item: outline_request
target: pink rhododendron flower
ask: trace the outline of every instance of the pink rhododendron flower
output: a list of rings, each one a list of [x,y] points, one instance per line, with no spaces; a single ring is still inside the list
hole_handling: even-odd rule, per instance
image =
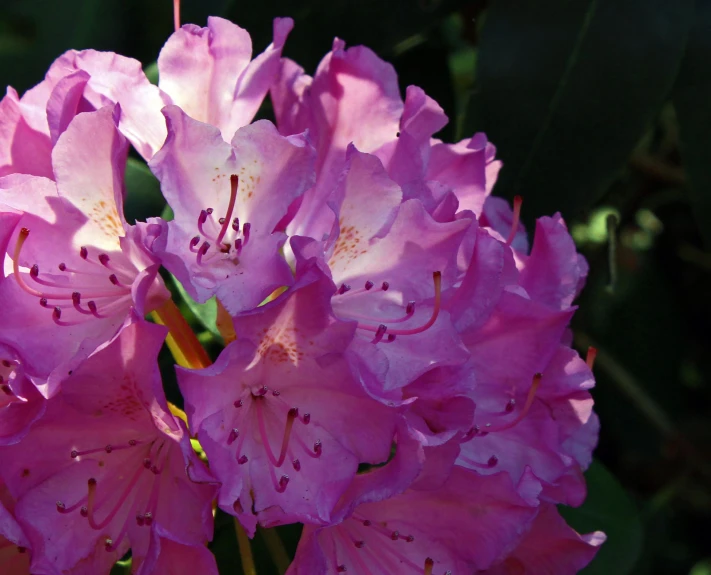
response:
[[[89,351],[111,338],[134,306],[142,315],[157,306],[169,296],[157,274],[159,263],[148,249],[160,228],[144,224],[129,227],[123,216],[123,175],[127,149],[125,140],[116,129],[111,107],[77,116],[59,139],[52,152],[53,167],[57,182],[35,176],[13,175],[0,179],[0,209],[22,214],[14,227],[4,258],[4,279],[0,285],[0,297],[6,304],[0,331],[0,339],[17,350],[26,369],[31,373],[45,376],[83,347]]]
[[[0,344],[0,445],[14,443],[22,439],[30,425],[44,413],[45,401],[41,394],[30,379],[25,375],[23,365],[17,360],[17,354],[6,346]]]
[[[400,95],[395,69],[366,47],[358,46],[346,49],[343,41],[336,39],[331,52],[321,61],[312,79],[292,60],[283,59],[279,77],[271,91],[278,127],[283,134],[292,134],[308,129],[318,153],[316,186],[305,194],[287,231],[294,235],[309,235],[315,238],[329,232],[334,217],[322,209],[344,168],[347,147],[351,144],[360,151],[376,155],[382,161],[389,177],[401,187],[404,199],[418,198],[430,213],[449,195],[454,193],[462,209],[468,209],[480,216],[486,198],[490,192],[501,164],[493,159],[495,150],[482,133],[454,145],[444,144],[431,136],[447,124],[447,117],[437,103],[416,86],[408,86],[404,103]]]
[[[599,426],[589,391],[594,384],[591,366],[572,349],[569,323],[588,270],[559,214],[537,221],[532,249],[520,220],[521,197],[510,203],[490,195],[502,162],[483,133],[450,145],[433,137],[448,121],[439,105],[414,85],[401,96],[394,68],[366,47],[347,48],[338,38],[312,77],[280,54],[294,22],[276,18],[272,44],[253,60],[250,34],[226,20],[209,17],[207,27],[178,26],[158,56],[159,86],[151,85],[137,61],[112,53],[70,50],[55,61],[42,82],[21,97],[11,88],[0,103],[0,298],[4,303],[0,334],[0,571],[27,575],[105,575],[130,549],[133,574],[218,574],[215,558],[206,546],[212,535],[215,502],[254,536],[256,528],[304,522],[303,534],[288,575],[463,575],[569,575],[588,564],[605,538],[600,532],[579,535],[559,516],[554,504],[580,505],[585,496],[584,470],[590,464]],[[175,217],[128,225],[123,216],[124,176],[129,141],[148,162]],[[157,275],[163,265],[197,303],[218,298],[217,326],[227,344],[213,365]],[[156,358],[167,334],[187,414],[166,402]],[[250,123],[269,90],[278,126],[264,120]],[[149,312],[169,329],[142,319]]]
[[[152,573],[158,575],[166,574],[173,575],[218,575],[215,557],[205,545],[186,545],[164,536],[160,535],[160,529],[151,530],[151,539],[147,554],[135,575],[147,575]]]
[[[529,522],[536,515],[536,508],[518,494],[509,477],[505,473],[483,477],[457,467],[452,470],[446,482],[435,489],[418,489],[416,485],[403,493],[386,499],[361,504],[339,522],[328,527],[306,526],[294,562],[287,573],[295,575],[317,575],[355,572],[371,575],[389,575],[395,573],[406,575],[453,573],[470,573],[476,569],[487,568],[520,538]],[[536,481],[530,478],[526,489],[536,491]]]
[[[238,130],[230,144],[225,143],[215,127],[192,120],[176,107],[168,107],[165,112],[169,127],[167,143],[149,164],[161,181],[163,191],[175,214],[175,219],[165,224],[163,233],[154,245],[154,251],[197,301],[203,302],[215,294],[232,314],[258,306],[275,288],[293,283],[292,272],[280,252],[287,236],[275,229],[293,199],[298,197],[312,183],[313,153],[304,136],[282,137],[269,121],[260,121]]]
[[[371,393],[398,400],[397,393],[392,393],[434,367],[463,363],[468,355],[458,339],[447,314],[441,310],[442,292],[451,288],[457,277],[457,253],[470,222],[466,220],[443,223],[434,220],[417,199],[402,201],[402,190],[386,176],[379,159],[349,148],[346,171],[328,203],[339,218],[330,238],[324,244],[292,238],[297,264],[314,257],[323,259],[334,282],[339,286],[332,299],[333,310],[340,319],[354,321],[360,343],[350,349],[366,363],[380,362],[387,371],[381,379],[368,386]]]
[[[178,368],[178,380],[185,399],[191,428],[195,430],[211,462],[211,469],[222,482],[219,499],[222,508],[237,515],[248,530],[253,532],[256,520],[251,514],[269,513],[270,523],[279,523],[279,510],[292,521],[324,522],[330,520],[330,512],[355,475],[359,463],[382,463],[388,459],[395,430],[397,412],[368,397],[352,374],[343,354],[354,335],[355,325],[337,320],[329,304],[336,286],[316,267],[312,267],[301,274],[291,292],[249,314],[236,319],[235,326],[239,338],[225,349],[212,367],[197,371]]]
[[[543,504],[529,530],[513,551],[502,561],[488,570],[478,572],[490,575],[523,575],[528,572],[538,575],[573,575],[589,564],[606,538],[600,531],[581,536],[567,525],[553,505]]]
[[[90,561],[105,571],[131,547],[135,566],[146,556],[154,530],[178,544],[201,546],[212,536],[212,516],[210,504],[216,488],[204,483],[209,476],[192,449],[184,424],[170,414],[161,389],[156,357],[165,335],[165,328],[145,323],[135,318],[111,342],[77,365],[63,384],[61,394],[50,400],[45,416],[32,427],[22,443],[0,449],[3,466],[0,472],[17,503],[15,514],[20,523],[28,526],[28,537],[34,550],[33,565],[47,563],[62,571],[71,569],[82,561]]]
[[[226,140],[231,139],[235,131],[252,120],[277,73],[282,48],[294,21],[288,18],[274,20],[274,42],[252,61],[251,38],[245,30],[221,18],[210,17],[206,29],[188,23],[169,38],[158,59],[159,87],[150,84],[138,61],[114,53],[89,50],[66,52],[52,64],[43,82],[20,99],[12,89],[0,105],[0,176],[10,171],[50,176],[49,153],[51,146],[74,114],[97,109],[110,104],[120,104],[119,129],[147,161],[160,149],[167,135],[165,123],[160,111],[165,105],[176,104],[192,117],[220,128]]]
[[[287,37],[293,26],[291,18],[275,18],[273,26],[273,41],[264,52],[252,60],[252,42],[247,31],[228,21],[217,17],[208,17],[208,27],[204,28],[189,24],[185,25],[168,39],[158,58],[159,88],[188,115],[194,119],[218,127],[226,141],[230,141],[238,129],[249,124],[257,112],[279,69],[281,52]]]

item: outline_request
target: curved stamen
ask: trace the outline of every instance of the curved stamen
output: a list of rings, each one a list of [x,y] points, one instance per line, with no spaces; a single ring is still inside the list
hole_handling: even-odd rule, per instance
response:
[[[348,319],[352,319],[360,321],[366,321],[381,322],[385,324],[401,323],[407,321],[414,315],[416,301],[409,301],[406,307],[405,315],[397,318],[384,320],[377,318],[371,318],[366,316],[362,316],[357,314],[350,314]]]
[[[18,285],[25,291],[37,297],[44,297],[43,293],[36,290],[27,285],[21,277],[19,267],[19,259],[21,250],[24,243],[30,234],[30,229],[23,227],[19,232],[17,241],[15,245],[13,256],[13,274]]]
[[[519,195],[516,195],[513,200],[513,219],[511,229],[506,241],[506,245],[510,246],[517,232],[520,220],[520,215],[523,198]]]
[[[88,311],[82,308],[80,304],[81,302],[81,296],[80,292],[72,292],[72,300],[74,309],[78,312],[85,315],[92,315],[92,312],[90,310]]]
[[[134,447],[144,442],[136,440],[130,440],[127,444],[123,444],[117,445],[109,444],[105,446],[81,451],[76,450],[72,450],[70,454],[72,459],[82,456],[100,452],[110,453],[117,451]]]
[[[533,376],[532,384],[528,392],[525,404],[522,410],[516,418],[507,424],[497,428],[487,428],[487,432],[497,432],[509,429],[517,425],[527,414],[535,398],[536,393],[540,384],[542,376],[539,372]]]
[[[201,210],[198,220],[197,226],[199,231],[203,236],[207,236],[208,235],[203,228],[203,226],[206,222],[208,217],[208,211],[206,210]]]
[[[222,226],[216,240],[217,246],[221,245],[227,229],[230,225],[230,221],[234,208],[236,200],[239,181],[238,175],[230,175],[230,198],[226,215],[222,220]]]
[[[286,457],[289,443],[290,436],[294,421],[298,416],[298,408],[293,408],[289,409],[285,426],[280,453],[278,459],[272,452],[267,433],[263,413],[262,401],[256,401],[256,405],[258,424],[264,447],[270,461],[274,467],[281,467]]]
[[[441,272],[437,271],[433,273],[433,277],[435,292],[435,297],[433,309],[431,316],[427,322],[420,327],[409,329],[394,329],[390,330],[382,323],[376,327],[359,323],[357,327],[364,330],[375,332],[376,336],[373,342],[376,343],[382,339],[386,330],[389,334],[396,335],[412,335],[424,332],[432,326],[437,319],[441,305]],[[414,304],[413,306],[413,314],[414,312]]]
[[[95,513],[101,505],[97,506],[95,501],[96,497],[96,479],[92,478],[88,480],[88,502],[87,506],[88,512],[88,520],[91,527],[96,530],[102,530],[111,522],[118,512],[135,486],[139,479],[143,470],[141,466],[137,466],[135,473],[113,507],[102,522],[96,522]]]
[[[205,241],[204,241],[200,248],[199,248],[197,256],[197,263],[200,264],[202,263],[202,259],[205,254],[206,254],[210,247],[210,246],[209,242]]]
[[[593,370],[594,363],[597,356],[598,351],[597,348],[590,346],[587,351],[586,359],[586,363],[589,369]]]

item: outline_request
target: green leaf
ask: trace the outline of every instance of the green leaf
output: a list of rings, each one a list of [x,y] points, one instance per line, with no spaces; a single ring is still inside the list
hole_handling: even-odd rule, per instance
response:
[[[693,0],[579,0],[495,0],[486,15],[477,57],[476,86],[465,123],[466,133],[485,131],[504,163],[496,193],[510,198],[517,194],[524,195],[527,217],[560,211],[569,216],[595,202],[607,188],[650,122],[654,119],[671,88],[683,54],[693,12]]]
[[[132,569],[132,559],[130,556],[129,558],[115,563],[111,570],[111,575],[129,575]]]
[[[159,77],[158,63],[156,61],[144,67],[144,72],[149,81],[154,85],[158,85]]]
[[[627,575],[635,566],[641,550],[643,535],[642,527],[637,508],[614,477],[601,463],[594,461],[586,474],[588,493],[585,503],[578,508],[559,507],[561,514],[572,527],[582,534],[597,530],[605,531],[607,539],[591,564],[581,572],[585,575]]]
[[[708,249],[711,249],[711,65],[711,2],[697,0],[694,22],[685,54],[672,96],[679,124],[682,158],[688,180],[693,210]]]
[[[206,303],[202,304],[195,301],[185,290],[181,283],[174,277],[172,277],[173,282],[176,289],[182,299],[188,308],[206,329],[217,338],[221,341],[221,336],[216,326],[217,314],[217,303],[215,297],[209,299]]]
[[[165,201],[160,190],[160,184],[144,162],[132,158],[128,158],[125,175],[125,182],[127,193],[124,209],[125,216],[128,222],[132,223],[136,220],[144,220],[149,217],[160,215],[165,205]]]

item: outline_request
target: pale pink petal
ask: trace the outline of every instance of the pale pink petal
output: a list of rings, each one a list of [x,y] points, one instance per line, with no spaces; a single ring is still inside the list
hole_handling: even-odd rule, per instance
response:
[[[32,128],[25,116],[17,93],[13,88],[8,88],[6,96],[0,101],[0,176],[15,173],[21,173],[52,178],[53,174],[51,164],[51,142],[48,134]]]
[[[91,76],[82,96],[96,109],[109,105],[120,104],[121,114],[118,125],[121,131],[147,161],[162,145],[166,136],[165,121],[160,112],[164,106],[171,103],[169,98],[147,80],[139,61],[110,52],[100,52],[92,50],[68,51],[53,63],[48,73],[48,77],[61,78],[82,69]]]
[[[124,193],[123,176],[128,148],[126,140],[118,131],[114,119],[114,108],[108,106],[96,112],[77,116],[58,140],[52,154],[52,159],[59,195],[70,203],[88,219],[87,224],[74,236],[73,243],[76,249],[83,245],[90,244],[104,250],[120,250],[119,238],[124,235],[123,199]]]

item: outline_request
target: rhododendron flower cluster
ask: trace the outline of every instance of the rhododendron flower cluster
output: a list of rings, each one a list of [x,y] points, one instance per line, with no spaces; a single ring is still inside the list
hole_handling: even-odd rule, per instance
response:
[[[211,17],[206,28],[186,24],[169,38],[158,58],[160,83],[152,86],[138,62],[113,53],[69,51],[54,61],[43,82],[20,97],[11,87],[0,104],[0,299],[0,572],[12,574],[108,574],[113,564],[130,553],[133,573],[218,573],[209,549],[217,505],[252,537],[257,529],[302,522],[303,532],[289,575],[353,573],[360,575],[574,574],[590,562],[605,537],[602,533],[578,534],[563,521],[555,505],[581,505],[586,495],[584,476],[599,432],[591,395],[593,350],[584,361],[572,347],[568,325],[588,270],[559,215],[538,219],[530,244],[519,218],[521,206],[490,196],[501,164],[483,133],[451,145],[434,138],[448,120],[441,107],[418,87],[409,86],[402,100],[394,68],[366,47],[348,47],[337,38],[312,77],[281,54],[293,21],[275,20],[273,44],[253,59],[249,33],[229,21]],[[148,162],[175,217],[129,224],[123,216],[124,174],[130,145]],[[212,363],[163,284],[161,265],[198,305],[216,297],[224,348]],[[184,411],[166,401],[156,358],[166,339],[174,357]],[[271,98],[276,120],[252,120],[266,97]]]

